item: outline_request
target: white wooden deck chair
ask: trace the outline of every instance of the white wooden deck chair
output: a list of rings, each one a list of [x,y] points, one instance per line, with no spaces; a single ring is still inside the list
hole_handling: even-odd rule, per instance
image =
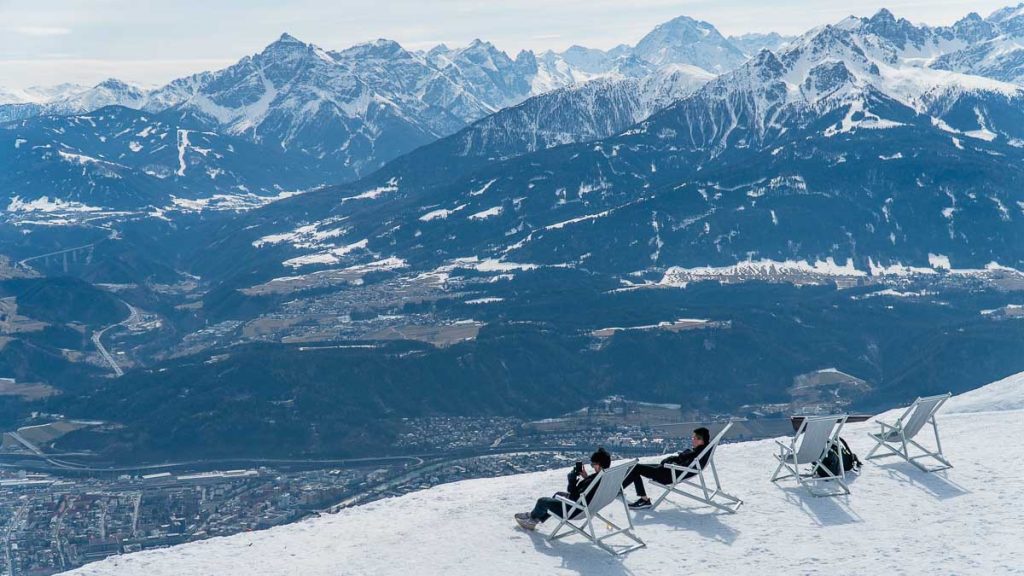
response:
[[[787,478],[793,477],[814,496],[836,496],[851,493],[844,479],[845,471],[840,457],[840,473],[835,475],[823,465],[822,460],[831,448],[838,445],[839,434],[848,417],[847,415],[806,417],[789,443],[775,440],[781,450],[775,456],[779,463],[771,479],[772,483]],[[809,471],[802,472],[800,466],[809,466]],[[780,472],[785,468],[787,473],[780,476]],[[830,488],[821,489],[825,485],[831,485]]]
[[[637,463],[635,459],[600,471],[598,476],[575,501],[560,495],[555,497],[562,503],[562,510],[554,514],[561,521],[547,538],[551,540],[556,540],[572,534],[580,534],[602,549],[616,556],[622,555],[647,545],[633,532],[633,525],[621,486],[625,478]],[[616,501],[620,500],[626,515],[627,527],[620,527],[601,514],[601,510]],[[620,533],[632,540],[633,544],[623,548],[614,548],[604,541]],[[595,521],[601,521],[611,529],[608,533],[598,536],[594,525]],[[592,492],[593,495],[588,504],[587,498]]]
[[[732,426],[730,421],[705,447],[689,466],[682,466],[671,464],[663,465],[672,471],[672,481],[666,485],[653,481],[651,483],[663,488],[664,492],[651,504],[652,511],[672,493],[701,502],[730,513],[735,513],[743,501],[723,491],[714,461],[715,451],[720,441]],[[705,471],[710,471],[714,486],[713,490],[709,488],[708,479],[705,475]],[[682,488],[689,485],[689,490]],[[706,459],[705,465],[700,463]]]
[[[925,472],[931,472],[952,468],[952,464],[943,456],[935,415],[940,408],[952,395],[948,394],[918,398],[892,426],[877,420],[881,428],[880,432],[868,434],[876,441],[876,445],[867,455],[866,459],[875,459],[893,456],[899,456]],[[930,422],[934,435],[937,449],[933,452],[914,440],[915,436]],[[923,458],[932,458],[940,463],[938,466],[926,466],[918,461]],[[912,456],[909,449],[912,445],[923,453]],[[875,454],[878,449],[884,447],[889,453]]]

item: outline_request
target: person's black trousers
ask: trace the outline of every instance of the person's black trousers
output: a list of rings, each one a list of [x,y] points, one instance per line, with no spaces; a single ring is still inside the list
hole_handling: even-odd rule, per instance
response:
[[[563,506],[562,502],[553,497],[543,497],[538,499],[533,510],[531,510],[530,517],[543,523],[552,513],[560,518],[563,511]],[[570,514],[570,518],[575,518],[580,514],[579,510],[575,510]],[[565,492],[556,493],[566,498],[570,498],[569,494]]]
[[[660,465],[648,464],[637,464],[626,477],[623,482],[623,487],[632,484],[638,497],[647,497],[642,478],[647,478],[664,485],[669,485],[672,481],[672,471]]]

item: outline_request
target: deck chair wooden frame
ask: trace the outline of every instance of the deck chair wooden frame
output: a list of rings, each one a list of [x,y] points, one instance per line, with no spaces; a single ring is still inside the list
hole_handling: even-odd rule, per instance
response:
[[[623,480],[637,463],[635,459],[600,471],[597,477],[575,501],[560,495],[554,496],[562,505],[561,512],[553,513],[561,520],[548,537],[548,540],[557,540],[573,534],[579,534],[600,548],[616,556],[620,556],[647,545],[634,533],[634,528],[627,503],[621,487]],[[626,514],[627,527],[619,526],[601,514],[601,510],[616,501],[620,501]],[[633,544],[624,548],[617,549],[607,544],[606,540],[620,534],[632,540]],[[602,521],[612,530],[608,533],[598,536],[594,526],[595,521]],[[593,496],[588,504],[587,496],[593,492]]]
[[[742,504],[742,500],[723,491],[714,461],[716,447],[732,425],[730,421],[688,466],[683,466],[665,463],[664,467],[672,471],[671,482],[666,485],[652,480],[651,483],[665,490],[651,505],[651,510],[656,509],[671,493],[706,504],[729,513],[735,513]],[[710,470],[713,489],[709,487],[708,479],[704,474]],[[706,464],[701,463],[706,457]],[[681,488],[688,486],[689,490]]]
[[[833,474],[823,463],[824,458],[832,448],[839,446],[839,435],[848,417],[847,415],[806,417],[795,434],[787,444],[776,440],[780,452],[774,456],[780,462],[771,478],[772,483],[784,479],[793,478],[813,496],[822,497],[848,495],[850,491],[845,479],[845,469],[840,457],[840,474]],[[808,471],[801,471],[801,466],[810,466]],[[785,474],[779,475],[785,469]]]
[[[948,469],[953,467],[943,454],[935,415],[945,402],[951,397],[951,392],[947,394],[918,398],[906,410],[895,423],[891,425],[880,421],[876,421],[881,427],[880,432],[868,434],[876,443],[865,459],[874,460],[887,457],[898,456],[925,472],[933,472]],[[926,424],[931,424],[936,446],[936,451],[929,450],[914,439]],[[918,461],[925,458],[931,458],[940,463],[938,466],[927,466]],[[914,447],[921,452],[912,456],[910,447]],[[879,454],[874,454],[881,448],[885,448],[888,452]]]

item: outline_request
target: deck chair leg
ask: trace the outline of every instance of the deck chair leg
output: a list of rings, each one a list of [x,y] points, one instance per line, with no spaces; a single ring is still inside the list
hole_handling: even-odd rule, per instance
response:
[[[556,525],[554,530],[549,534],[548,539],[553,540],[561,538],[558,534],[562,527],[566,524],[567,520],[563,519]]]
[[[710,499],[703,472],[703,468],[698,474],[698,476],[700,483],[700,487],[706,501]]]
[[[870,434],[869,435],[872,439],[876,441],[875,445],[869,452],[865,458],[865,460],[869,460],[873,458],[876,451],[885,444],[885,442]]]
[[[951,468],[954,466],[944,457],[937,425],[933,414],[931,421],[936,442],[936,452],[932,453],[932,457],[942,463],[946,467],[937,469],[934,471]]]
[[[715,491],[709,494],[705,488],[705,498],[704,502],[729,513],[736,513],[739,506],[743,503],[740,499],[723,491],[721,485],[714,462],[712,460],[710,467],[715,486]],[[733,503],[732,506],[714,501],[719,497]]]
[[[620,499],[623,506],[629,529],[631,532],[634,528],[632,521],[632,516],[630,513],[629,507],[625,497],[624,493],[620,492]]]
[[[586,531],[590,539],[596,542],[597,541],[596,534],[594,530],[592,521],[592,517],[588,509],[586,512]]]
[[[920,469],[925,472],[933,472],[952,468],[952,464],[946,460],[940,450],[933,452],[915,441],[910,442],[922,453],[907,460]],[[931,458],[939,462],[942,466],[927,467],[917,461],[923,458]]]
[[[658,498],[653,501],[650,509],[653,510],[657,508],[667,497],[670,491],[666,488]]]
[[[628,529],[621,527],[599,513],[594,516],[605,523],[613,530],[610,533],[603,536],[597,537],[595,532],[593,542],[613,555],[619,556],[642,547],[646,547],[646,543],[632,532],[632,523],[628,513],[628,506],[626,507],[628,524],[630,525]],[[634,545],[621,550],[616,550],[610,546],[604,543],[604,540],[616,535],[622,535],[633,541]],[[626,500],[623,500],[624,505]]]
[[[942,454],[941,439],[940,441],[939,433],[936,420],[932,415],[931,422],[933,429],[936,442],[937,450],[938,454]]]
[[[782,457],[776,456],[779,461],[779,464],[775,470],[771,478],[772,483],[778,481],[776,480],[782,479],[778,475],[781,470],[785,464],[785,460]]]
[[[655,500],[652,503],[650,510],[654,510],[666,499],[670,492],[667,486],[661,486],[665,489],[660,496]],[[671,473],[671,483],[673,484],[677,481],[676,475],[676,471],[672,470]]]

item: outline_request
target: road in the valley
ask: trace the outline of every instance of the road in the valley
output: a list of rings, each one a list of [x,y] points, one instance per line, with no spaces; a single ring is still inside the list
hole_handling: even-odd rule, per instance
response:
[[[101,340],[104,333],[112,328],[123,325],[129,324],[137,321],[139,314],[136,308],[122,300],[121,302],[130,310],[129,316],[120,322],[106,327],[98,331],[93,333],[91,339],[94,344],[101,355],[110,366],[118,378],[124,374],[123,369],[118,365],[113,357],[106,349]]]
[[[13,559],[11,538],[13,534],[24,520],[28,512],[30,501],[26,500],[12,517],[4,533],[4,551],[8,572],[11,576],[15,576],[15,568],[12,561]]]

